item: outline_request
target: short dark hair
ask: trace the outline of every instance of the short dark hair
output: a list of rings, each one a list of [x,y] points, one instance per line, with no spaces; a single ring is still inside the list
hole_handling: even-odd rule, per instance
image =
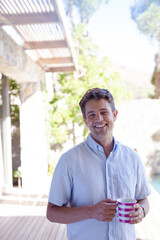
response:
[[[88,90],[87,91],[83,96],[80,101],[79,104],[80,107],[84,118],[86,118],[85,109],[85,105],[89,100],[93,99],[98,100],[102,99],[106,99],[110,105],[113,113],[114,113],[116,109],[115,106],[114,99],[112,95],[107,89],[93,88]]]

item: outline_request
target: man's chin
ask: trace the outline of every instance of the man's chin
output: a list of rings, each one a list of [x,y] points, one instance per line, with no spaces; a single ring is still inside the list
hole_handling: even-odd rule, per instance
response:
[[[98,138],[103,138],[107,136],[107,132],[96,132],[96,134],[92,134],[90,135],[94,138],[100,139]]]
[[[98,135],[106,135],[107,133],[107,127],[105,127],[100,129],[96,128],[95,129],[95,133]]]

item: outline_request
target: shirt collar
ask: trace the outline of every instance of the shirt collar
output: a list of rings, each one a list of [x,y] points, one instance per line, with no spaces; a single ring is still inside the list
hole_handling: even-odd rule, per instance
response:
[[[99,151],[104,152],[103,147],[95,141],[92,137],[90,133],[89,134],[87,137],[86,141],[89,146],[94,152],[98,152]],[[113,137],[114,144],[113,148],[113,152],[116,150],[117,146],[117,142],[115,138]]]

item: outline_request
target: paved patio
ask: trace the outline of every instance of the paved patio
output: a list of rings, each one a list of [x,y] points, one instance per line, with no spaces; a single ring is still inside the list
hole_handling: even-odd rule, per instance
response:
[[[47,195],[20,194],[16,193],[9,194],[0,197],[0,239],[3,240],[67,240],[66,233],[66,225],[62,224],[51,223],[47,220],[45,216],[46,212],[46,208],[48,197]],[[149,199],[151,207],[150,212],[146,219],[144,219],[142,223],[136,225],[137,240],[160,240],[160,195],[152,188],[152,194]]]

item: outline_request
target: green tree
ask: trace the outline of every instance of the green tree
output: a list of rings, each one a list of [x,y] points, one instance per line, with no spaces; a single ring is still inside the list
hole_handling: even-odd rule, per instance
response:
[[[137,21],[137,17],[142,14],[147,10],[148,10],[148,9],[152,3],[156,3],[158,6],[160,2],[159,0],[135,0],[132,5],[130,9],[131,9],[131,15],[133,20],[136,21]]]
[[[155,59],[156,64],[152,77],[151,82],[156,88],[156,98],[160,97],[159,93],[160,89],[158,77],[158,73],[160,72],[160,66],[159,62],[160,56],[160,0],[142,0],[144,1],[138,0],[140,1],[135,1],[132,7],[131,8],[131,14],[132,18],[137,24],[138,29],[147,36],[151,39],[152,39],[156,40],[159,46],[159,52],[156,54]]]
[[[160,0],[152,0],[148,1],[148,0],[141,1],[139,0],[138,2],[137,0],[131,8],[131,14],[134,21],[136,21],[138,28],[140,31],[149,37],[156,39],[160,44]]]

